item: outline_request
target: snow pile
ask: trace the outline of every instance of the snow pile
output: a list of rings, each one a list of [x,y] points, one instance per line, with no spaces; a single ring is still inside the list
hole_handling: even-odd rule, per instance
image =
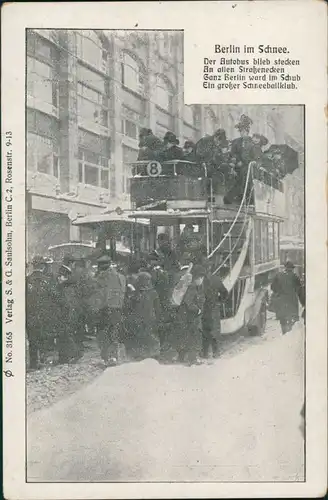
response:
[[[294,481],[303,480],[303,441],[299,429],[299,413],[303,400],[303,351],[304,341],[301,327],[297,326],[286,336],[281,335],[256,345],[236,357],[217,360],[214,364],[188,368],[184,366],[161,365],[153,360],[123,365],[106,371],[96,381],[73,396],[44,411],[34,413],[29,419],[28,438],[28,480],[69,481]]]

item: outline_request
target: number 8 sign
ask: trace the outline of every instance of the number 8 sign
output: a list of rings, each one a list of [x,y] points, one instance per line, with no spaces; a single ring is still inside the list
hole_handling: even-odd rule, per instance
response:
[[[157,161],[152,161],[147,164],[147,174],[152,177],[156,177],[160,175],[162,171],[162,169],[161,164]]]

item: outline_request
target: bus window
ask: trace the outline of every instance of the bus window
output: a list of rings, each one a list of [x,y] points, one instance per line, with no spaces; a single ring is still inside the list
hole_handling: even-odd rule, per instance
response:
[[[274,258],[277,259],[279,258],[279,223],[275,223],[277,222],[273,223],[274,233]]]
[[[261,221],[259,220],[255,220],[255,263],[258,264],[261,262]]]
[[[274,223],[272,222],[268,222],[268,256],[269,260],[273,260],[274,258]]]
[[[261,261],[263,262],[267,262],[268,260],[268,226],[266,221],[261,221],[261,251],[262,249],[261,257]]]

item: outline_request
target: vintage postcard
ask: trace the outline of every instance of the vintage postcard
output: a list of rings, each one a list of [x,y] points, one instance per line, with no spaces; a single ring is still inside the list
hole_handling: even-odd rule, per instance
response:
[[[325,494],[327,485],[327,12],[325,1],[247,1],[5,3],[2,19],[2,216],[4,495],[8,500],[127,498],[198,498],[317,497]]]

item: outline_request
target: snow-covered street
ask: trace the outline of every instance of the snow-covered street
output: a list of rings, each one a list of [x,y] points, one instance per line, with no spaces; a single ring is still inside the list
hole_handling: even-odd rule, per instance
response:
[[[153,360],[124,364],[115,368],[109,368],[89,385],[51,407],[30,414],[28,418],[28,481],[278,481],[302,481],[304,477],[304,441],[299,429],[301,408],[303,403],[304,364],[304,333],[301,325],[296,325],[293,331],[282,337],[275,322],[271,321],[264,336],[248,343],[245,348],[228,350],[212,364],[190,367],[175,365],[162,365]]]

